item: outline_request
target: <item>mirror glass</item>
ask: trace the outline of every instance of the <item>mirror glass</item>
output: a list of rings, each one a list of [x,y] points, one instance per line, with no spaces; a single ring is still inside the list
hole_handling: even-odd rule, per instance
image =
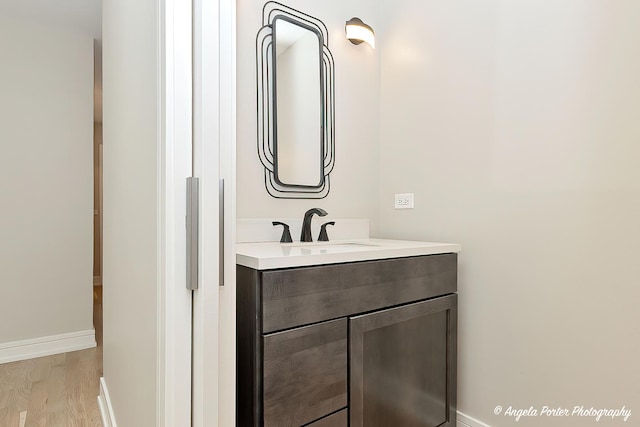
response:
[[[273,21],[274,107],[274,131],[275,135],[274,156],[275,177],[277,184],[308,187],[317,187],[323,185],[324,173],[324,147],[323,108],[322,41],[321,35],[313,28],[298,22],[294,22],[286,17],[278,17]]]

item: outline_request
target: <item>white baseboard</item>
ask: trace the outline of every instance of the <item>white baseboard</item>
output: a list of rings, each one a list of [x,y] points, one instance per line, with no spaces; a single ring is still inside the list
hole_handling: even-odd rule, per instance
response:
[[[57,354],[86,349],[96,347],[95,334],[95,330],[82,331],[18,341],[4,343],[0,343],[0,364],[30,359]]]
[[[109,394],[104,377],[100,377],[100,395],[97,397],[101,415],[102,423],[103,427],[117,427],[117,425],[110,398]]]
[[[457,421],[458,427],[491,427],[491,426],[478,420],[471,417],[458,411],[457,414]]]

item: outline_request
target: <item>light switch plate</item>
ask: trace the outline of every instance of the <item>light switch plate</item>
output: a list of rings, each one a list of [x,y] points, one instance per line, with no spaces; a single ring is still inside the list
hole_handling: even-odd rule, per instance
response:
[[[395,194],[395,198],[394,209],[414,209],[414,193],[404,193],[402,194]]]

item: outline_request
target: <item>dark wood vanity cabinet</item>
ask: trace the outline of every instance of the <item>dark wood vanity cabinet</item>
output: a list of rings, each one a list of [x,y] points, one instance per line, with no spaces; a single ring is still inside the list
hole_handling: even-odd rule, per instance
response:
[[[457,294],[447,296],[350,318],[350,426],[355,427],[383,427],[392,426],[417,427],[454,426],[456,417],[456,348]]]
[[[422,427],[455,426],[456,396],[457,280],[457,254],[439,254],[434,255],[263,271],[237,266],[237,425],[243,427],[265,426],[362,427],[391,426]]]

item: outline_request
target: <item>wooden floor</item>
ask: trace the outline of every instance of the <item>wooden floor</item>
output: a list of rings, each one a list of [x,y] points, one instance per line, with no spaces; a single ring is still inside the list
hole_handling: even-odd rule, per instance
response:
[[[95,319],[98,347],[96,348],[0,365],[0,427],[101,427],[100,412],[97,403],[97,397],[99,393],[99,379],[102,374],[101,292],[94,292],[94,318],[100,317]]]

